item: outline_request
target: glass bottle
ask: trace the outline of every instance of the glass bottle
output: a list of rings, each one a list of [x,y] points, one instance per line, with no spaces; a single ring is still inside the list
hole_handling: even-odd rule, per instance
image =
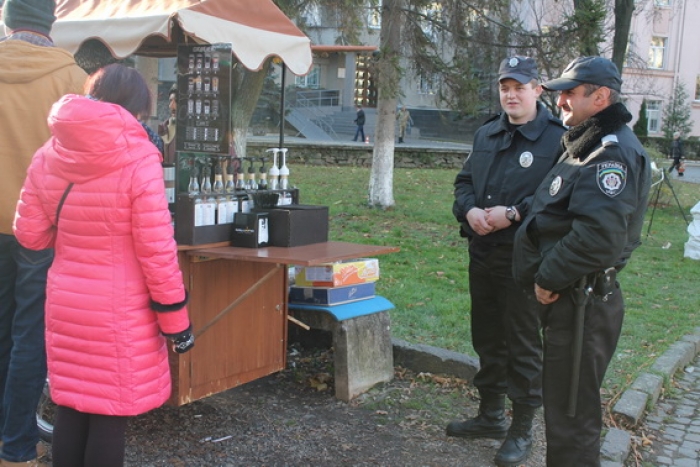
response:
[[[201,185],[201,190],[203,194],[208,194],[212,192],[211,175],[211,170],[209,166],[205,166],[203,169],[203,173]]]
[[[197,167],[193,163],[190,171],[190,179],[188,187],[188,193],[191,197],[199,194],[200,187],[198,181],[198,171]]]
[[[214,183],[212,187],[212,191],[217,194],[220,194],[224,192],[224,187],[222,169],[220,165],[221,164],[217,164],[215,168],[215,174]]]

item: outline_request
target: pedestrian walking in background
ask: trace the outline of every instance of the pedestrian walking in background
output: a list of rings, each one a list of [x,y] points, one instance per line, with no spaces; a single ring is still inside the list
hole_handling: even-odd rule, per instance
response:
[[[408,128],[413,125],[413,122],[410,113],[404,104],[401,108],[397,114],[397,118],[399,129],[399,134],[398,143],[404,143],[404,138]]]
[[[671,146],[671,156],[673,161],[672,165],[669,169],[669,175],[675,168],[677,172],[679,177],[683,176],[682,164],[683,154],[683,143],[681,139],[681,133],[677,131],[673,133],[673,140]]]
[[[544,342],[543,388],[548,467],[599,467],[602,418],[600,390],[607,367],[615,351],[623,323],[624,305],[620,286],[614,277],[626,264],[635,248],[639,245],[650,186],[650,161],[642,146],[628,125],[633,117],[619,99],[622,82],[618,69],[610,60],[600,57],[582,57],[571,62],[560,77],[543,84],[546,90],[561,91],[556,104],[562,111],[563,121],[569,128],[562,140],[566,152],[535,192],[529,214],[520,227],[515,237],[514,274],[519,284],[534,291],[537,302],[532,307],[541,307]]]
[[[365,141],[364,125],[365,123],[365,115],[364,111],[359,103],[356,107],[356,117],[353,122],[357,124],[356,131],[353,141],[357,141],[359,135],[361,136],[360,141]]]
[[[47,271],[53,258],[53,251],[49,249],[38,251],[28,250],[19,244],[12,231],[12,223],[21,188],[34,152],[51,137],[46,121],[52,104],[65,94],[82,91],[87,76],[67,51],[54,46],[49,35],[56,17],[54,0],[5,0],[1,17],[9,35],[0,39],[0,97],[0,124],[2,131],[0,142],[0,207],[0,430],[2,449],[0,457],[3,466],[38,466],[36,449],[39,437],[36,421],[36,410],[46,379],[46,362],[44,338],[44,308]]]
[[[166,337],[173,341],[176,352],[188,351],[194,343],[186,306],[187,301],[165,194],[161,156],[136,117],[152,107],[147,83],[136,70],[115,63],[93,73],[86,85],[87,96],[68,94],[55,103],[49,116],[52,138],[34,154],[17,208],[14,231],[19,242],[28,249],[55,248],[55,260],[48,274],[46,310],[46,341],[51,397],[57,406],[53,438],[53,467],[115,467],[123,465],[127,419],[160,406],[170,397],[171,385]]]
[[[566,128],[537,100],[542,93],[536,62],[530,57],[515,56],[504,59],[500,66],[498,79],[500,100],[503,112],[488,121],[476,131],[472,151],[455,181],[453,213],[462,226],[461,234],[469,240],[469,284],[471,299],[471,315],[472,344],[479,357],[480,369],[473,380],[481,399],[477,418],[451,422],[446,429],[447,436],[505,439],[495,457],[497,466],[519,465],[529,456],[532,444],[532,423],[535,412],[542,404],[541,372],[542,368],[542,345],[537,311],[527,305],[526,291],[515,284],[512,274],[513,239],[520,222],[529,213],[532,194],[561,154],[560,139]],[[513,420],[509,428],[505,415],[505,396],[513,402]]]

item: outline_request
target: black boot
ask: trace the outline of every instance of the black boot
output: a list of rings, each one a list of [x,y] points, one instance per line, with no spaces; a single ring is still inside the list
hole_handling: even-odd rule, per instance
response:
[[[447,436],[451,436],[469,438],[486,438],[503,439],[508,431],[505,415],[505,396],[492,396],[487,398],[482,398],[477,417],[464,421],[454,421],[449,423],[446,429]]]
[[[495,456],[494,461],[498,467],[516,467],[526,460],[531,451],[532,445],[532,428],[533,420],[536,408],[518,404],[513,404],[513,419],[505,440]]]

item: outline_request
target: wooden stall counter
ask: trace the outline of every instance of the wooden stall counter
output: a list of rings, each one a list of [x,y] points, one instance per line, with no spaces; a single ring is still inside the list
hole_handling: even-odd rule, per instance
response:
[[[173,387],[170,404],[181,405],[209,396],[284,369],[286,365],[288,294],[288,265],[310,266],[330,262],[380,255],[399,251],[398,247],[355,244],[346,242],[325,242],[297,247],[268,247],[259,249],[231,247],[228,243],[179,247],[179,260],[185,284],[190,296],[189,311],[196,337],[195,347],[189,352],[181,355],[170,353]]]

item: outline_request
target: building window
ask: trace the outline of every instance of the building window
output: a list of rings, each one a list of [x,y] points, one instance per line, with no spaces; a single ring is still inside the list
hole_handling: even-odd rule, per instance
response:
[[[419,76],[418,85],[418,94],[427,95],[434,95],[438,93],[440,80],[438,73],[430,73],[420,72],[418,78]]]
[[[654,0],[655,7],[656,6],[663,7],[667,7],[671,5],[671,0]]]
[[[440,34],[440,28],[437,24],[442,22],[442,5],[434,2],[421,10],[424,18],[421,22],[421,28],[428,39],[433,42],[437,43],[439,32]]]
[[[383,1],[379,0],[376,5],[369,4],[369,12],[367,20],[369,29],[381,29],[381,20],[382,2]]]
[[[307,26],[312,27],[320,27],[322,24],[321,14],[320,7],[314,4],[304,6],[300,14]]]
[[[700,75],[697,75],[696,78],[695,96],[694,100],[699,101],[700,101]]]
[[[318,65],[314,65],[310,72],[304,76],[296,76],[295,81],[295,85],[301,88],[316,89],[320,88],[320,68]]]
[[[657,100],[647,100],[647,109],[648,131],[650,133],[658,133],[660,130],[661,102],[662,101]]]
[[[664,37],[654,36],[651,40],[649,56],[649,60],[648,64],[649,68],[660,69],[665,69],[665,53],[667,38]]]

